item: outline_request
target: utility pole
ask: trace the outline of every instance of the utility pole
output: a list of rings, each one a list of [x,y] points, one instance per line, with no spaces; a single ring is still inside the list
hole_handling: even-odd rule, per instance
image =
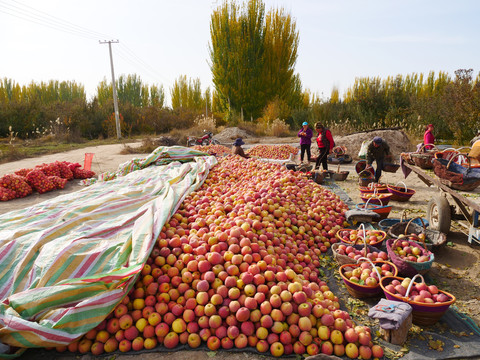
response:
[[[117,98],[116,85],[114,71],[112,52],[111,44],[114,43],[119,43],[119,40],[112,40],[108,41],[99,41],[100,44],[104,44],[108,43],[109,47],[110,61],[111,66],[112,82],[112,87],[114,104],[114,108],[116,125],[117,139],[121,139],[121,131],[119,119],[118,101]]]

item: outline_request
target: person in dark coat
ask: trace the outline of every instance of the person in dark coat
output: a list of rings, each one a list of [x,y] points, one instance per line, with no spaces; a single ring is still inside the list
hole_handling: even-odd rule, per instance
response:
[[[300,138],[300,142],[301,152],[300,159],[303,164],[304,156],[304,155],[306,151],[308,162],[312,161],[311,160],[311,139],[313,135],[313,133],[312,129],[308,126],[308,122],[302,122],[302,127],[298,133],[298,137]]]
[[[242,145],[244,145],[245,144],[242,138],[237,138],[233,144],[232,150],[232,154],[241,156],[245,158],[249,158],[249,156],[245,154],[244,149],[243,151]]]
[[[317,139],[316,139],[319,151],[319,155],[317,159],[315,169],[318,169],[321,163],[324,170],[328,170],[327,156],[331,153],[333,148],[335,144],[330,130],[325,127],[320,123],[316,123],[315,127],[318,134]]]
[[[374,160],[377,167],[375,171],[375,182],[378,182],[382,174],[382,170],[384,169],[385,161],[385,157],[390,154],[390,149],[388,143],[380,137],[376,136],[373,140],[368,146],[367,151],[367,162],[369,166],[372,166]]]

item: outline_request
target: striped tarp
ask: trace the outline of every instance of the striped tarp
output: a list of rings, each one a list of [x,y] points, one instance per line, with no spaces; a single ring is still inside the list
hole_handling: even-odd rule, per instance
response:
[[[163,226],[170,218],[187,195],[201,186],[212,166],[216,164],[216,158],[186,148],[178,147],[171,148],[161,147],[145,158],[133,160],[131,164],[122,164],[117,174],[109,181],[100,181],[90,187],[46,201],[29,208],[0,215],[0,342],[19,347],[46,347],[68,344],[99,324],[114,308],[130,290],[150,253]],[[148,166],[160,163],[166,164],[161,166]]]

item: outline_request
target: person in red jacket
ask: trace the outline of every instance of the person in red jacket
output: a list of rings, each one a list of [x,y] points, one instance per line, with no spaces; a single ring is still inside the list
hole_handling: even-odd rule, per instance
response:
[[[327,129],[324,125],[320,123],[316,123],[315,127],[318,134],[317,139],[317,143],[319,150],[319,155],[317,159],[315,169],[319,168],[321,163],[324,170],[328,170],[327,156],[331,153],[333,148],[335,145],[332,135],[329,129]]]
[[[433,124],[429,124],[426,126],[426,130],[424,134],[424,138],[423,142],[425,146],[425,150],[429,150],[433,148],[433,145],[435,141],[435,138],[433,134],[433,128],[434,128]]]

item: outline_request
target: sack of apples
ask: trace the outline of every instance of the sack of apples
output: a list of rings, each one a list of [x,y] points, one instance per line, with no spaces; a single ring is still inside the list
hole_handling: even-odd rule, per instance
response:
[[[15,192],[15,197],[20,198],[26,197],[26,196],[30,195],[33,191],[29,184],[27,182],[25,178],[21,176],[12,174],[7,174],[0,178],[0,186],[11,190]]]
[[[52,190],[56,189],[56,186],[49,179],[42,170],[38,169],[36,169],[29,172],[26,177],[28,184],[41,194]]]
[[[54,184],[56,189],[64,189],[65,186],[68,181],[69,180],[56,176],[49,176],[48,179]]]
[[[16,198],[16,194],[13,190],[6,188],[0,186],[0,201],[8,201]]]
[[[95,172],[94,172],[90,170],[82,169],[79,167],[75,167],[72,172],[75,179],[86,179],[95,176]]]
[[[45,163],[35,167],[38,169],[42,171],[47,176],[56,176],[60,177],[61,175],[60,170],[56,163]]]
[[[18,170],[13,173],[15,174],[23,177],[27,177],[26,176],[29,172],[33,170],[34,169],[24,168],[19,170]]]
[[[69,163],[65,161],[61,162],[56,162],[56,164],[60,172],[60,177],[64,179],[70,180],[74,178],[73,173],[68,166]]]

